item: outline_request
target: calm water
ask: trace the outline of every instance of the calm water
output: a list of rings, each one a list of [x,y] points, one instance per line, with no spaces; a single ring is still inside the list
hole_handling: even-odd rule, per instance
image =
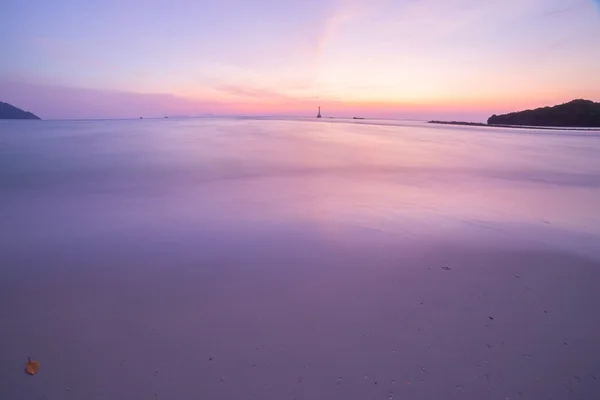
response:
[[[242,119],[167,119],[111,121],[0,121],[0,398],[21,399],[191,398],[289,399],[444,398],[593,398],[600,393],[598,286],[600,282],[600,133],[435,126],[417,122]],[[21,370],[28,355],[42,362],[39,375],[28,378]]]
[[[118,237],[184,238],[226,230],[276,233],[297,229],[308,231],[318,240],[321,235],[341,239],[345,235],[421,237],[433,236],[449,240],[464,235],[495,241],[510,239],[528,245],[546,245],[587,253],[597,253],[600,233],[600,133],[441,127],[418,123],[396,123],[396,126],[295,120],[173,119],[169,120],[6,122],[0,123],[0,194],[2,225],[0,240],[3,246],[14,251],[33,247],[96,242]]]

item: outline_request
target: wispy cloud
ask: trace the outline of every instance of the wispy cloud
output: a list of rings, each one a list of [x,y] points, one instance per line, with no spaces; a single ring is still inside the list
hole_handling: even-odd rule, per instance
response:
[[[549,17],[555,16],[559,16],[573,11],[578,7],[574,5],[572,6],[549,11],[544,14],[547,16],[551,16]]]
[[[168,94],[144,94],[62,86],[26,83],[4,80],[0,80],[0,91],[3,97],[3,101],[22,105],[43,118],[55,119],[76,118],[128,118],[142,116],[157,116],[189,114],[195,114],[220,111],[219,104],[215,102],[182,98]]]
[[[297,100],[290,96],[270,89],[253,87],[246,85],[223,84],[212,87],[218,91],[227,94],[260,101],[284,101]]]
[[[291,96],[266,89],[229,86],[221,87],[223,91],[235,96],[235,99],[186,98],[167,94],[144,94],[26,83],[0,80],[0,92],[3,96],[3,100],[33,112],[44,119],[67,119],[161,117],[171,115],[187,115],[191,116],[205,114],[230,115],[286,115],[313,116],[318,105],[322,105],[324,116],[348,117],[359,116],[374,118],[440,119],[457,119],[484,120],[493,113],[507,112],[514,108],[529,108],[544,105],[547,101],[559,103],[571,99],[562,97],[540,100],[520,100],[485,102],[472,100],[450,104],[444,101],[433,103],[386,102],[370,101],[366,102],[323,99],[317,103],[314,98]]]
[[[318,62],[327,44],[343,26],[346,23],[351,21],[359,16],[359,10],[357,6],[354,2],[346,1],[340,1],[337,7],[329,17],[325,19],[322,26],[316,41],[315,48],[315,56]]]

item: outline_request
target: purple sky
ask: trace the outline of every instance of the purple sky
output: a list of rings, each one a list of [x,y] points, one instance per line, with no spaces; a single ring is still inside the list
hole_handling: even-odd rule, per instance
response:
[[[368,2],[353,0],[271,0],[73,1],[8,0],[0,17],[3,56],[0,65],[0,99],[29,110],[45,118],[98,118],[205,114],[311,115],[320,103],[327,114],[411,118],[452,118],[485,119],[489,114],[583,98],[600,100],[600,81],[597,77],[600,63],[600,0],[372,0]]]

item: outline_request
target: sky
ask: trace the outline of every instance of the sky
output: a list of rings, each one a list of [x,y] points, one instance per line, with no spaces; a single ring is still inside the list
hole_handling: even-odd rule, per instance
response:
[[[383,118],[484,120],[491,114],[561,103],[580,97],[600,102],[600,0],[218,0],[4,0],[0,17],[0,99],[49,119],[154,117],[181,115],[315,115],[319,105],[326,116],[357,116]]]

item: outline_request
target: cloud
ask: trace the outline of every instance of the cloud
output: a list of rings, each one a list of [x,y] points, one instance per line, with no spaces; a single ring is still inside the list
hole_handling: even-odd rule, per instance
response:
[[[573,5],[573,6],[568,7],[554,10],[549,11],[545,13],[547,17],[548,16],[560,16],[567,13],[574,11],[577,7]]]
[[[320,59],[325,48],[328,43],[343,26],[345,24],[358,17],[358,12],[356,8],[353,4],[345,2],[340,2],[343,4],[338,8],[327,18],[325,20],[322,26],[317,39],[315,49],[315,56],[317,61]]]
[[[237,98],[240,101],[252,101],[277,104],[286,103],[304,104],[313,103],[318,100],[318,97],[312,93],[313,87],[305,82],[292,82],[284,85],[279,89],[275,89],[268,87],[259,87],[246,84],[224,84],[211,86],[214,90],[229,97]]]
[[[215,112],[221,110],[223,106],[216,102],[188,99],[167,94],[144,94],[93,89],[19,82],[4,80],[0,80],[0,91],[3,97],[3,101],[16,104],[30,110],[41,117],[48,119],[73,119],[112,118],[129,118],[143,116],[151,116],[155,117],[168,115],[195,114]]]
[[[219,100],[186,98],[167,94],[144,94],[47,85],[0,80],[0,92],[3,96],[3,100],[34,113],[45,119],[80,119],[158,117],[173,115],[185,115],[192,116],[204,114],[229,115],[315,116],[318,105],[322,106],[324,116],[348,117],[359,116],[370,118],[441,119],[457,119],[483,121],[491,114],[506,112],[516,109],[537,107],[546,103],[539,101],[510,101],[505,104],[499,101],[490,102],[474,101],[457,102],[450,104],[442,102],[433,103],[408,103],[365,101],[361,102],[324,99],[317,102],[313,96],[294,96],[263,88],[257,88],[229,85],[220,88],[235,97],[230,101]],[[568,99],[556,98],[556,103]]]
[[[203,114],[232,115],[266,115],[311,116],[316,113],[317,106],[322,105],[325,115],[346,117],[359,116],[391,118],[395,117],[420,119],[441,118],[447,115],[463,115],[467,109],[470,115],[489,114],[467,107],[459,106],[444,110],[444,106],[366,102],[348,102],[332,100],[324,100],[317,103],[313,97],[297,97],[262,88],[253,88],[231,85],[221,87],[220,90],[238,97],[231,101],[185,98],[167,94],[143,94],[61,86],[55,86],[0,80],[0,91],[3,95],[3,100],[28,110],[45,119],[78,119],[159,117],[171,115],[186,115],[191,116]]]
[[[225,84],[213,86],[214,89],[220,92],[231,95],[258,100],[278,101],[285,100],[291,100],[294,98],[279,92],[263,88],[255,88],[243,85]]]

